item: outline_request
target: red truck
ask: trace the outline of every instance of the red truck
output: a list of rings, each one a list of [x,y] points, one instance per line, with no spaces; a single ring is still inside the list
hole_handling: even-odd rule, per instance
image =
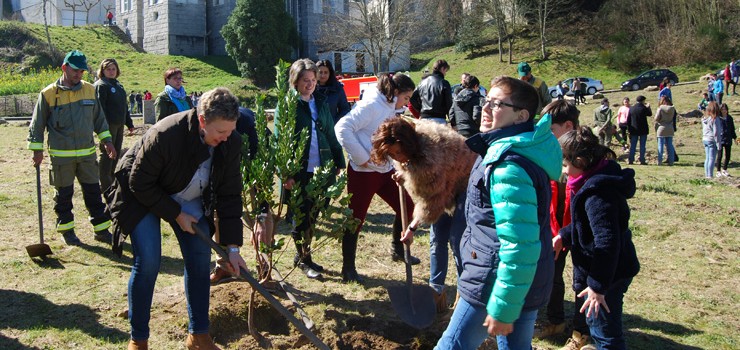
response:
[[[378,78],[375,76],[367,76],[369,77],[345,78],[340,80],[341,83],[344,84],[344,90],[346,94],[347,98],[350,103],[354,103],[359,100],[362,92],[370,88],[375,88],[377,84]]]

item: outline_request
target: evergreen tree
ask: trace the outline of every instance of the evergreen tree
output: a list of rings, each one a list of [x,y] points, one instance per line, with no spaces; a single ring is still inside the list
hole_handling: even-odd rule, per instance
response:
[[[284,2],[277,0],[237,0],[236,6],[229,18],[227,24],[223,26],[221,33],[226,43],[226,50],[230,57],[235,60],[243,77],[252,79],[256,85],[265,87],[274,81],[274,68],[280,59],[290,60],[298,38],[294,22],[286,11]]]

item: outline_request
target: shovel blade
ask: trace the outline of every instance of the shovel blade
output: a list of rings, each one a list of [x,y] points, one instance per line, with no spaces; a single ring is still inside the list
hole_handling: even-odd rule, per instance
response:
[[[422,329],[431,325],[436,317],[436,310],[434,302],[433,290],[427,285],[405,285],[401,286],[394,286],[388,287],[388,291],[392,306],[403,322],[417,329]]]
[[[26,249],[28,254],[31,258],[36,257],[42,257],[46,256],[51,255],[53,254],[50,248],[47,244],[43,244],[41,243],[39,244],[35,244],[27,246],[26,245]]]

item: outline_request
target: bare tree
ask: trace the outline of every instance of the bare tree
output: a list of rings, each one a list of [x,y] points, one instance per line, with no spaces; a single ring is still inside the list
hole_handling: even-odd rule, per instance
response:
[[[370,59],[374,72],[388,70],[393,59],[401,52],[408,49],[411,37],[421,34],[414,29],[422,22],[418,17],[419,0],[362,0],[358,1],[349,1],[349,10],[345,14],[340,13],[332,14],[331,20],[323,21],[320,30],[320,46],[325,50],[350,51],[361,51]]]
[[[64,0],[64,3],[65,7],[68,7],[72,9],[72,26],[75,27],[76,25],[76,14],[77,8],[83,6],[83,1],[81,0],[70,0]]]
[[[538,33],[540,41],[541,56],[543,60],[547,60],[549,55],[547,51],[547,40],[548,20],[554,11],[562,12],[573,6],[573,0],[537,0],[532,2],[532,6],[534,6],[533,12],[536,14],[536,18]]]
[[[513,64],[513,46],[518,28],[522,10],[518,0],[481,0],[482,3],[486,5],[488,13],[496,27],[496,31],[498,38],[498,44],[499,58],[500,62],[504,62],[503,55],[503,42],[507,40],[508,46],[508,62]]]
[[[102,1],[100,0],[82,0],[82,5],[85,9],[86,13],[85,24],[89,24],[89,17],[91,9],[96,6]]]
[[[53,48],[51,42],[48,26],[47,15],[46,7],[48,0],[42,0],[43,9],[44,25],[45,30],[47,39],[47,41],[49,48],[49,54],[53,56]]]

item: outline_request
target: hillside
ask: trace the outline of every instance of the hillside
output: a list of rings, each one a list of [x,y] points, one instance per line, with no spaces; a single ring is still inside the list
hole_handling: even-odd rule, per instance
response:
[[[168,67],[178,67],[182,69],[188,91],[203,91],[218,86],[239,87],[243,81],[234,62],[228,57],[219,56],[193,57],[158,55],[138,52],[130,43],[122,41],[111,28],[95,25],[75,28],[55,26],[49,27],[52,44],[62,54],[74,49],[80,50],[86,54],[90,67],[95,70],[104,58],[114,57],[118,62],[122,73],[119,79],[128,91],[139,91],[148,90],[155,93],[162,90],[163,82],[162,74]],[[19,42],[18,33],[23,33],[18,27],[27,29],[34,38],[27,38],[24,42],[39,41],[45,45],[46,41],[43,25],[5,21],[0,23],[0,52],[10,50],[6,45],[15,45]],[[50,77],[42,86],[56,79],[60,72],[49,72]],[[8,40],[8,33],[16,34],[15,40]],[[27,56],[35,53],[27,51],[23,50]],[[21,63],[15,63],[15,68],[19,67]],[[40,87],[30,90],[37,92]]]

